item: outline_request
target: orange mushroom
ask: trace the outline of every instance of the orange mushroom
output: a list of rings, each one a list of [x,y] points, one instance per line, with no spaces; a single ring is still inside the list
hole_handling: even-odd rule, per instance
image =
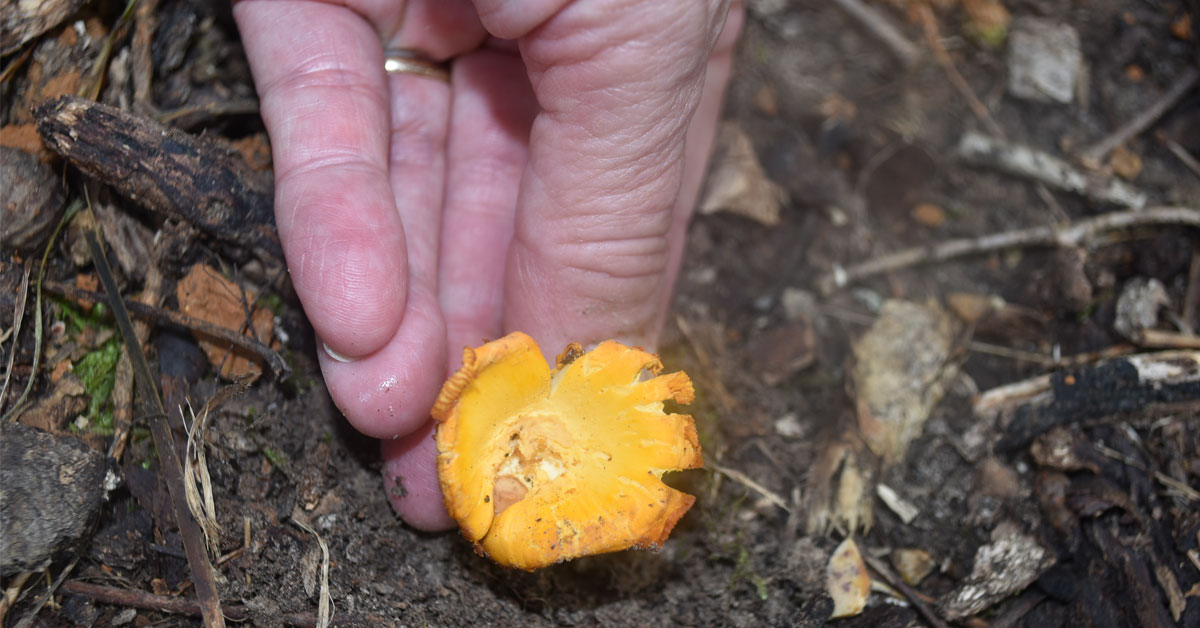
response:
[[[438,474],[447,510],[479,552],[504,565],[530,570],[573,558],[631,548],[658,548],[695,499],[662,483],[663,472],[703,466],[693,417],[663,412],[666,398],[686,405],[695,398],[692,383],[683,371],[645,379],[643,373],[657,374],[663,367],[656,355],[609,340],[584,354],[578,344],[570,345],[557,360],[557,368],[551,371],[536,342],[524,333],[514,333],[475,349],[465,348],[462,367],[444,385],[431,413],[439,422],[436,436]]]

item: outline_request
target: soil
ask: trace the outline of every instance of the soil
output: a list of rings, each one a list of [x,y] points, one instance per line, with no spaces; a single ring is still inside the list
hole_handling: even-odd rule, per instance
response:
[[[350,429],[323,388],[310,329],[285,281],[273,283],[267,265],[191,232],[192,248],[161,269],[172,286],[194,261],[209,260],[237,267],[234,275],[271,293],[292,376],[282,383],[266,375],[243,394],[216,407],[207,428],[208,461],[220,529],[217,581],[223,601],[244,607],[253,625],[314,622],[322,549],[293,519],[308,522],[328,548],[335,623],[349,625],[456,625],[823,626],[833,606],[825,587],[825,563],[845,532],[809,533],[805,521],[806,478],[820,453],[855,421],[855,401],[846,384],[854,345],[887,298],[923,301],[961,292],[1001,297],[1029,316],[974,328],[974,340],[1026,352],[1017,355],[966,348],[956,357],[960,371],[900,464],[879,468],[878,478],[919,509],[908,524],[876,498],[873,526],[856,537],[864,552],[884,558],[896,548],[922,548],[937,566],[916,588],[929,601],[950,592],[971,574],[977,552],[1001,522],[1014,522],[1057,555],[1057,564],[966,624],[1031,625],[1200,625],[1200,566],[1185,558],[1200,542],[1200,504],[1157,483],[1145,469],[1159,470],[1194,490],[1200,489],[1200,427],[1196,408],[1127,414],[1065,427],[1075,444],[1099,445],[1141,462],[1142,470],[1105,455],[1076,470],[1050,469],[1023,447],[985,457],[967,456],[963,438],[978,426],[972,407],[980,392],[1054,370],[1027,355],[1072,356],[1125,344],[1113,327],[1119,289],[1134,276],[1161,280],[1176,312],[1184,311],[1200,233],[1178,227],[1134,229],[1079,250],[1020,249],[892,272],[823,296],[816,280],[833,268],[904,248],[1080,219],[1120,209],[1065,192],[1041,193],[1033,182],[957,161],[954,148],[965,131],[989,132],[938,63],[900,2],[870,3],[925,54],[909,69],[833,2],[751,2],[724,114],[748,134],[766,173],[788,196],[776,225],[722,212],[695,217],[661,356],[670,370],[687,370],[698,383],[697,417],[706,461],[739,471],[784,501],[785,509],[746,484],[708,469],[678,473],[668,481],[698,498],[662,549],[591,557],[529,573],[502,568],[477,555],[457,533],[427,534],[408,528],[393,514],[381,483],[377,444]],[[1196,3],[1016,0],[1005,3],[1013,15],[1048,18],[1077,30],[1089,78],[1076,103],[1050,104],[1019,100],[1006,92],[1006,54],[968,36],[969,15],[955,2],[937,2],[942,46],[1008,139],[1056,155],[1073,155],[1149,107],[1198,60],[1197,30],[1172,36],[1172,24],[1197,10]],[[156,465],[152,440],[136,424],[129,447],[111,470],[119,477],[90,536],[82,540],[72,579],[170,596],[192,597],[189,571]],[[200,3],[163,1],[154,53],[156,103],[164,109],[253,93],[229,16]],[[1134,184],[1157,205],[1196,205],[1200,178],[1168,150],[1167,140],[1200,155],[1200,91],[1194,90],[1123,148],[1141,158]],[[200,620],[61,592],[36,617],[41,626],[198,625]],[[186,380],[188,399],[204,401],[223,387],[189,335],[161,330],[152,334],[159,369]],[[929,625],[912,604],[876,594],[862,614],[832,623],[846,627]],[[262,127],[251,114],[178,117],[182,129],[252,143]],[[24,102],[44,86],[52,64],[37,51],[38,85],[21,72],[4,89],[5,100]],[[69,232],[48,277],[69,282],[77,272]],[[1076,507],[1056,509],[1043,498],[1060,475]],[[33,584],[9,613],[9,626],[28,612],[44,587]],[[1170,616],[1170,590],[1157,570],[1166,569],[1185,596],[1180,616]],[[786,306],[799,290],[813,297],[814,308],[799,313]],[[163,220],[114,197],[143,223],[159,228]],[[117,12],[101,7],[88,23],[113,24]],[[4,109],[4,124],[28,123],[28,115]],[[13,386],[23,387],[30,371],[16,367]],[[49,395],[50,384],[39,378],[33,395]],[[62,556],[49,570],[53,578],[69,558]],[[15,363],[32,363],[24,348]]]

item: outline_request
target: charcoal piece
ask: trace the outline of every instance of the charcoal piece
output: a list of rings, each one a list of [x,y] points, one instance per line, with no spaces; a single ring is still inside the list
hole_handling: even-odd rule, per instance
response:
[[[84,99],[66,96],[46,101],[35,110],[38,131],[47,145],[87,174],[117,189],[122,195],[167,218],[182,220],[221,241],[254,247],[281,258],[281,250],[272,217],[273,175],[253,170],[231,145],[209,137],[195,136],[119,109]]]
[[[85,446],[76,438],[55,436],[19,423],[0,424],[0,495],[0,577],[43,568],[56,554],[87,534],[104,496],[105,465],[101,455]]]

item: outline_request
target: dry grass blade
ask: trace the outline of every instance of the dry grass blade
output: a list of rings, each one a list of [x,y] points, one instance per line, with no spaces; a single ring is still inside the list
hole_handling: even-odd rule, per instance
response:
[[[293,519],[293,524],[312,535],[316,538],[322,553],[320,588],[318,606],[317,622],[318,628],[327,628],[331,625],[333,613],[333,606],[329,589],[330,556],[327,544],[313,529],[301,521]]]
[[[792,509],[784,498],[778,494],[763,486],[740,470],[727,467],[714,463],[708,463],[706,466],[716,472],[756,492],[766,499],[786,512],[791,513]]]
[[[193,420],[189,429],[185,455],[183,479],[188,508],[201,526],[210,555],[214,555],[219,549],[220,528],[217,519],[211,479],[207,468],[203,435],[209,415],[209,407],[205,406],[198,417],[189,404],[188,412]],[[183,409],[179,408],[180,413],[183,417]]]
[[[25,388],[20,396],[4,415],[0,417],[0,421],[15,420],[20,414],[22,407],[32,388],[36,378],[41,356],[42,336],[43,332],[42,317],[42,290],[45,271],[49,256],[63,228],[79,210],[83,205],[83,201],[77,199],[68,207],[45,246],[39,268],[36,283],[36,294],[34,324],[35,344],[30,375]]]
[[[19,599],[25,584],[33,573],[24,571],[13,576],[10,583],[6,588],[2,598],[0,598],[0,625],[4,625],[4,620],[8,611]]]
[[[76,554],[59,575],[47,589],[25,616],[18,622],[14,626],[14,628],[26,628],[33,625],[33,623],[40,611],[51,598],[55,594],[66,578],[73,570],[79,559],[79,555]]]
[[[7,392],[13,370],[15,359],[19,346],[19,337],[23,321],[23,317],[27,299],[30,273],[28,262],[24,269],[14,308],[13,323],[12,327],[4,332],[3,337],[0,337],[0,345],[9,338],[13,342],[8,359],[4,381],[0,388],[0,408]]]

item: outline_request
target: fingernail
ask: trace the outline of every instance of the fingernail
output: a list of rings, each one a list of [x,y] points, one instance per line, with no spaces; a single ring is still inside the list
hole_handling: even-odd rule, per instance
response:
[[[326,344],[322,343],[324,349],[328,356],[337,361],[343,363],[349,363],[355,361],[354,358],[344,356],[336,352]]]

